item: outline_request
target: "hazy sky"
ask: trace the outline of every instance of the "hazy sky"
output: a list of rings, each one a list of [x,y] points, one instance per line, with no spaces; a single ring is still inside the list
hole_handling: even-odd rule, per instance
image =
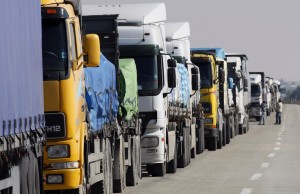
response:
[[[101,2],[98,4],[121,4],[130,3],[165,2],[167,10],[167,21],[173,22],[188,21],[191,27],[191,36],[190,38],[192,47],[220,47],[224,48],[226,52],[244,53],[248,55],[249,59],[249,67],[250,71],[264,71],[268,75],[277,78],[282,78],[287,81],[300,80],[300,63],[298,67],[300,51],[299,53],[300,43],[300,0],[202,0],[113,0],[85,0],[84,2],[90,3]]]

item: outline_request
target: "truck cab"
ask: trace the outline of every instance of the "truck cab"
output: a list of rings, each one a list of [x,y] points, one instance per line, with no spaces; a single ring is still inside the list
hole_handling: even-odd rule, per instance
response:
[[[265,77],[264,72],[250,72],[251,90],[251,103],[250,116],[255,118],[258,122],[259,121],[262,115],[261,106],[262,102],[266,99],[265,81]]]

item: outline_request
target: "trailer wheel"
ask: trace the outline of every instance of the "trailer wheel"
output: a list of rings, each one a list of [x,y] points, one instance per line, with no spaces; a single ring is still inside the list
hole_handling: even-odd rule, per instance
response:
[[[174,159],[170,161],[167,165],[167,173],[176,173],[177,169],[177,142],[176,145],[174,147]]]
[[[226,130],[227,128],[226,133],[226,144],[229,144],[230,142],[232,130],[231,117],[232,116],[226,118]]]
[[[126,175],[125,168],[125,153],[124,140],[123,136],[120,136],[120,139],[117,139],[115,143],[114,160],[114,172],[113,189],[114,193],[122,193],[126,186],[126,178],[125,173]]]
[[[221,131],[220,129],[218,135],[219,133],[219,137],[217,143],[217,147],[218,149],[222,149],[223,141],[223,130]]]
[[[104,180],[100,182],[101,194],[112,194],[113,192],[113,182],[112,169],[112,165],[111,148],[111,144],[109,139],[105,139],[104,141],[105,141],[104,159],[103,168]]]
[[[127,186],[136,186],[141,178],[141,164],[140,155],[141,155],[139,147],[140,147],[140,136],[133,136],[132,139],[132,144],[131,157],[132,155],[131,162],[131,166],[128,167],[126,175],[126,182]]]
[[[149,174],[150,174],[154,177],[163,177],[166,173],[166,162],[162,162],[164,163],[159,163],[155,164],[147,165],[147,170]]]
[[[226,146],[227,137],[226,133],[227,135],[227,129],[228,131],[226,123],[226,118],[223,122],[222,139],[223,138],[222,142],[222,146]]]
[[[188,164],[188,152],[191,152],[188,149],[188,138],[189,134],[187,134],[186,130],[183,129],[183,138],[182,147],[183,153],[178,158],[178,163],[177,167],[179,168],[183,168],[187,166]]]
[[[204,147],[205,142],[204,137],[204,124],[203,120],[198,120],[197,123],[198,128],[196,128],[196,135],[197,139],[196,144],[196,154],[200,154],[203,153],[204,149],[205,145]]]

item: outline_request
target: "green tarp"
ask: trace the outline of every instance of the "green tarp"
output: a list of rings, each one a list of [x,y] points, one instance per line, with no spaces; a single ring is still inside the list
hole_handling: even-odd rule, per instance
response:
[[[129,58],[127,59],[119,59],[119,66],[121,71],[120,82],[120,90],[121,102],[119,108],[119,115],[124,118],[125,118],[126,121],[130,121],[138,112],[138,99],[137,78],[137,74],[136,65],[134,59]]]

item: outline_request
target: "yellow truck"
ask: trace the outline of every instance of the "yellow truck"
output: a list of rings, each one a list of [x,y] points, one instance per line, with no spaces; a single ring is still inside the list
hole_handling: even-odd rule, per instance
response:
[[[84,66],[89,67],[95,67],[99,65],[100,61],[100,52],[99,37],[93,34],[85,35],[84,40],[84,46],[82,46],[81,35],[81,28],[76,8],[76,2],[72,3],[68,0],[68,4],[62,0],[41,0],[42,22],[42,39],[43,61],[44,87],[44,105],[46,125],[46,134],[47,142],[44,148],[43,172],[45,193],[81,193],[85,193],[89,185],[100,184],[103,179],[102,169],[96,167],[97,163],[105,160],[101,149],[106,149],[108,142],[99,142],[96,138],[91,145],[89,143],[90,137],[86,120],[85,80],[84,75]],[[87,165],[87,160],[94,165]],[[96,172],[90,172],[91,170]]]
[[[205,143],[208,150],[216,150],[217,148],[221,149],[223,145],[224,146],[230,142],[230,138],[233,127],[233,121],[234,119],[233,114],[233,110],[230,109],[229,104],[227,76],[226,72],[227,66],[225,58],[224,50],[220,49],[192,48],[191,51],[191,61],[200,68],[201,82],[201,91],[200,89],[202,107],[204,108],[205,118]]]

